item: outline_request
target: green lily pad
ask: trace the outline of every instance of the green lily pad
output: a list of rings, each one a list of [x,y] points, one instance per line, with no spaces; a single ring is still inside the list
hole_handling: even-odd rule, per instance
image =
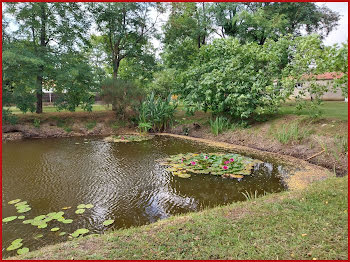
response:
[[[79,209],[83,209],[87,206],[84,204],[80,204],[76,207]]]
[[[85,204],[85,208],[89,209],[94,207],[95,206],[91,204],[87,204],[86,206]]]
[[[28,219],[30,220],[25,220],[21,223],[26,224],[30,224],[35,220],[31,219]]]
[[[35,235],[34,238],[34,239],[38,239],[43,237],[43,234],[37,234],[39,235]]]
[[[78,209],[74,212],[77,214],[81,214],[85,212],[85,209]]]
[[[47,215],[40,215],[36,217],[35,216],[34,220],[38,220],[36,221],[44,219],[46,216]]]
[[[21,199],[14,199],[16,200],[12,200],[7,203],[9,204],[15,204],[21,201]]]
[[[187,178],[191,177],[191,175],[187,173],[179,173],[177,176],[181,178]]]
[[[10,251],[20,248],[23,244],[22,243],[23,239],[17,239],[13,241],[12,241],[11,245],[5,250]]]
[[[22,219],[21,220],[25,218],[25,216],[18,216],[18,219]]]
[[[14,205],[17,207],[18,207],[22,206],[27,205],[27,201],[21,201],[23,202],[19,202]]]
[[[62,222],[66,219],[63,217],[61,217],[57,219],[58,222]]]
[[[59,236],[62,236],[66,234],[66,232],[61,232],[60,231]]]
[[[78,229],[71,234],[72,237],[78,237],[79,235],[83,235],[89,232],[89,230],[84,228],[80,228],[82,229]]]
[[[107,220],[102,223],[104,224],[102,225],[107,226],[111,224],[114,223],[115,220]]]
[[[18,213],[24,213],[29,211],[32,209],[29,207],[27,208],[22,208],[17,210]]]
[[[50,230],[50,231],[54,232],[59,230],[61,228],[55,227]]]
[[[62,221],[59,221],[65,224],[68,224],[73,222],[73,220],[71,219],[66,219]]]
[[[45,223],[38,225],[38,228],[42,229],[47,227],[47,224]]]
[[[8,217],[4,218],[3,217],[2,222],[6,222],[4,223],[9,222],[15,220],[17,217],[18,216],[12,216]]]
[[[17,250],[17,254],[20,255],[24,254],[29,252],[29,248],[25,247],[22,248]]]

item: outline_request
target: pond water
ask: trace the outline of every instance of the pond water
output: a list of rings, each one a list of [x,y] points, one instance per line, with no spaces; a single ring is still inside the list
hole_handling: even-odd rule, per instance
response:
[[[252,176],[245,176],[241,181],[206,175],[193,175],[189,178],[175,177],[156,161],[174,154],[192,152],[226,152],[224,150],[180,139],[157,137],[147,141],[131,143],[109,143],[98,137],[91,138],[62,138],[14,141],[3,143],[2,205],[3,217],[24,215],[28,219],[51,212],[65,211],[64,217],[73,219],[73,223],[65,224],[55,221],[48,222],[48,228],[39,229],[31,224],[24,224],[18,219],[3,224],[2,246],[4,257],[14,255],[16,251],[5,251],[14,239],[23,238],[23,246],[33,250],[45,245],[67,240],[69,234],[80,228],[88,228],[91,234],[99,234],[108,230],[148,224],[175,214],[190,212],[246,199],[242,192],[253,192],[257,190],[260,195],[266,192],[279,192],[286,188],[284,181],[286,173],[283,167],[270,161],[256,166]],[[7,203],[18,198],[28,203],[32,209],[26,213],[18,214],[14,206]],[[84,214],[75,214],[78,204],[91,204],[95,207],[86,210]],[[108,219],[115,219],[114,223],[108,227],[101,224]],[[56,233],[49,230],[54,227],[60,227]],[[64,237],[57,234],[61,231],[68,232]],[[34,239],[38,234],[43,234],[42,238]],[[65,210],[61,209],[69,206],[73,208]]]

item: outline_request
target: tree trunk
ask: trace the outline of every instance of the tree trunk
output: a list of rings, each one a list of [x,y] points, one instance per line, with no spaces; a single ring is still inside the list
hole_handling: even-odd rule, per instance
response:
[[[120,64],[120,60],[116,58],[113,60],[113,78],[116,79],[118,75],[118,72]]]
[[[47,18],[46,11],[46,3],[42,3],[41,8],[41,18],[40,16],[41,21],[40,40],[40,46],[39,53],[40,51],[42,56],[43,55],[45,51],[46,43],[46,22]],[[44,67],[43,65],[39,67],[39,71],[37,77],[37,85],[36,98],[37,96],[36,113],[38,113],[39,114],[43,112],[42,103],[42,95],[43,79]]]

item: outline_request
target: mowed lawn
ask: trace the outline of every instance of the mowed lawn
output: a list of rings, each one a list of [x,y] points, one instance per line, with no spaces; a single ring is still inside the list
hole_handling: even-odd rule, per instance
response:
[[[324,101],[321,106],[322,113],[323,113],[322,117],[325,118],[333,118],[343,120],[348,120],[348,103],[343,101]],[[283,105],[280,109],[279,113],[283,115],[287,114],[308,115],[308,113],[307,109],[300,110],[300,111],[296,109],[295,104],[296,103],[291,102]]]

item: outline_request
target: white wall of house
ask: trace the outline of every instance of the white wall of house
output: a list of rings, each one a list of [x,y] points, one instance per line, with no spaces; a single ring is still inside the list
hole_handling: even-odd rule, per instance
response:
[[[337,89],[335,93],[333,90],[333,80],[317,80],[316,83],[320,85],[328,86],[329,91],[324,94],[321,98],[322,100],[329,101],[344,101],[345,99],[340,88]],[[302,89],[306,89],[310,84],[311,83],[306,81],[306,82],[297,85],[295,89],[293,94],[291,95],[290,99],[295,99],[295,98],[299,93]],[[310,94],[307,91],[303,98],[307,100],[310,100],[311,98]]]

